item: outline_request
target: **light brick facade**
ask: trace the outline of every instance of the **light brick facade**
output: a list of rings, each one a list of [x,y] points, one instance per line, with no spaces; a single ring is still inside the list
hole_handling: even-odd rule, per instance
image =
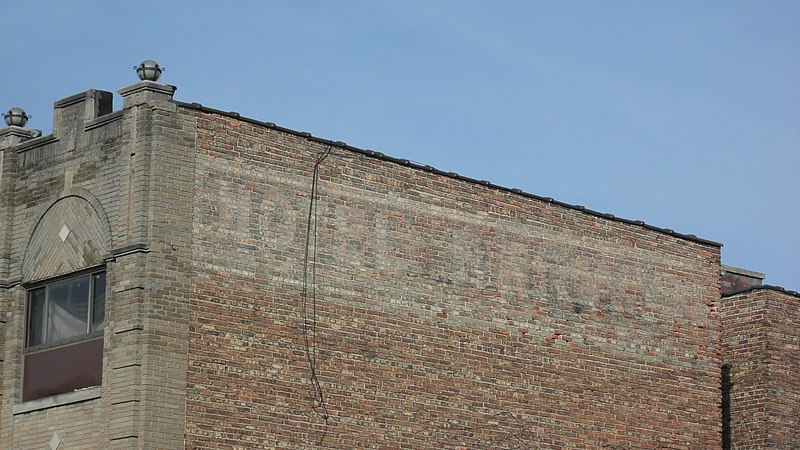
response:
[[[451,174],[193,104],[174,102],[172,86],[146,81],[121,89],[123,109],[112,113],[109,93],[90,91],[57,102],[53,135],[34,137],[26,128],[10,127],[0,133],[0,334],[3,361],[0,448],[45,448],[57,434],[63,448],[312,448],[363,449],[721,448],[723,430],[720,403],[721,336],[719,244]],[[105,267],[107,277],[102,386],[21,402],[26,325],[26,289],[38,282],[91,267]],[[56,236],[64,224],[72,231],[65,240]],[[790,397],[782,412],[797,408],[796,397]]]

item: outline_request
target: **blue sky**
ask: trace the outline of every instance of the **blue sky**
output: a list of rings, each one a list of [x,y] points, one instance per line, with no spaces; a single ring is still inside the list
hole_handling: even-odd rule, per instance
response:
[[[178,86],[176,99],[239,112],[243,115],[503,185],[723,243],[723,263],[766,273],[766,283],[800,291],[800,1],[401,1],[77,1],[32,1],[4,3],[3,83],[0,89],[0,110],[19,105],[33,116],[28,127],[52,131],[52,101],[92,88],[114,91],[137,80],[132,67],[145,59],[155,59],[167,69],[161,81]]]

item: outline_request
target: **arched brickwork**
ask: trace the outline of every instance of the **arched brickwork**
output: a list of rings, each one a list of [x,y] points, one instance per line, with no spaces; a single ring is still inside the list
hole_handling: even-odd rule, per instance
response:
[[[68,195],[58,199],[49,205],[36,223],[27,245],[22,267],[23,282],[30,282],[69,273],[101,264],[111,248],[110,228],[105,214],[99,202],[90,194],[82,190],[76,190]]]

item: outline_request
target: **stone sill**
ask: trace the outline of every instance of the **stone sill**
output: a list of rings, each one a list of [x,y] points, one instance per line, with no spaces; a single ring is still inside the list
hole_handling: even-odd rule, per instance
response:
[[[23,414],[36,411],[77,403],[83,402],[100,398],[102,393],[102,388],[100,385],[75,391],[29,401],[19,404],[14,405],[13,410],[13,415]]]

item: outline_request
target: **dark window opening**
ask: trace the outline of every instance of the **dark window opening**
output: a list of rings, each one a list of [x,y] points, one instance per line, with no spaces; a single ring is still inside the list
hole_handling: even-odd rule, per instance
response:
[[[102,332],[105,320],[106,273],[102,269],[39,284],[29,289],[26,328],[23,383],[23,401],[100,385],[102,380],[102,351],[103,345]]]

